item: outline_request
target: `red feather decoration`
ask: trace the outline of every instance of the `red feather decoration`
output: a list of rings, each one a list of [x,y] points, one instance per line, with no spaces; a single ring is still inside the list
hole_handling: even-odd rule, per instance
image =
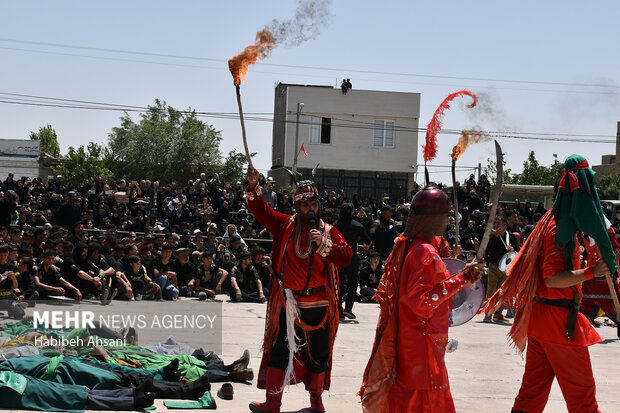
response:
[[[437,152],[436,136],[441,128],[441,125],[445,110],[450,108],[450,102],[458,96],[467,95],[473,98],[473,102],[467,107],[472,108],[477,104],[478,99],[476,95],[467,90],[463,90],[451,94],[447,97],[444,100],[435,112],[431,122],[428,124],[426,134],[426,144],[422,145],[425,163],[434,159]]]

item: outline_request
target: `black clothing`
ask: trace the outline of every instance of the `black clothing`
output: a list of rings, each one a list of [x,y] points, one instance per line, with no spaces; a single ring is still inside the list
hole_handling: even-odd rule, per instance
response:
[[[499,265],[502,258],[507,252],[507,247],[505,235],[502,238],[491,234],[485,255],[485,259],[488,264],[492,264]],[[519,245],[515,235],[509,232],[505,232],[509,235],[509,244],[513,247],[515,251],[519,251]]]

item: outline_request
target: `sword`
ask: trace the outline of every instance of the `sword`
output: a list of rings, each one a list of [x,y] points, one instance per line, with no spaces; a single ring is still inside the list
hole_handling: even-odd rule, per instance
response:
[[[476,256],[475,261],[480,263],[484,258],[485,254],[494,224],[498,207],[500,195],[503,183],[503,155],[501,147],[497,141],[495,141],[496,157],[496,168],[497,170],[495,186],[490,199],[492,205],[487,225]]]

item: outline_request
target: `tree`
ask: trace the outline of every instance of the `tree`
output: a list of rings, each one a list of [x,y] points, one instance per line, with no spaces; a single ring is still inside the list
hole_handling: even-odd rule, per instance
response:
[[[158,180],[164,182],[178,181],[182,182],[195,177],[204,172],[209,175],[217,171],[221,161],[219,146],[221,139],[221,132],[197,118],[195,111],[181,112],[156,99],[155,106],[149,106],[148,111],[142,115],[139,123],[134,122],[127,113],[121,119],[121,126],[113,128],[109,136],[109,149],[107,163],[117,178],[144,179]]]
[[[103,145],[89,142],[86,149],[82,144],[77,150],[70,146],[67,155],[60,158],[58,166],[53,166],[52,169],[55,174],[62,175],[66,182],[77,184],[82,184],[85,182],[93,182],[99,178],[106,181],[112,178],[112,172],[105,166],[104,153],[105,149]]]
[[[487,161],[487,166],[485,169],[485,174],[491,184],[495,186],[497,174],[497,160],[488,158]],[[511,169],[506,169],[506,164],[505,155],[504,153],[502,158],[503,176],[503,183],[510,183],[512,179],[510,175],[511,173]]]
[[[595,176],[596,184],[599,194],[600,199],[614,200],[618,199],[619,191],[619,176],[617,170],[612,170],[603,175],[596,174]]]
[[[522,174],[514,174],[506,183],[526,185],[554,185],[557,179],[560,177],[564,170],[564,163],[559,161],[557,158],[557,154],[553,154],[554,160],[553,164],[549,167],[541,166],[536,158],[534,151],[530,151],[527,160],[523,163],[524,168]]]
[[[230,181],[233,182],[240,181],[242,182],[245,176],[245,167],[247,164],[247,159],[244,153],[238,152],[234,149],[229,152],[221,167],[219,174],[222,182]],[[253,157],[257,153],[251,153],[250,156]]]
[[[40,127],[38,132],[30,132],[30,140],[39,140],[41,143],[41,151],[46,153],[56,158],[60,156],[60,149],[56,132],[49,123],[44,127]]]

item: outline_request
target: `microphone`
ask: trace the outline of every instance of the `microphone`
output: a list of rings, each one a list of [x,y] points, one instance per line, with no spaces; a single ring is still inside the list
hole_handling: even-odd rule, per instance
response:
[[[317,228],[317,224],[316,215],[314,212],[315,211],[309,211],[307,214],[307,216],[310,228],[312,229],[316,229]]]

